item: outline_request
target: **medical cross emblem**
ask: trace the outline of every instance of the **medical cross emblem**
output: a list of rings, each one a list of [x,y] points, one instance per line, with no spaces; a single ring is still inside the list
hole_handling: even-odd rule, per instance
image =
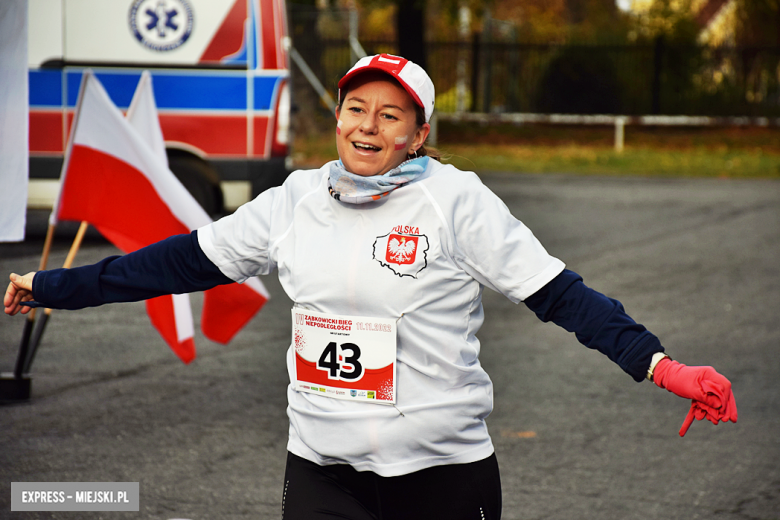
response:
[[[192,32],[193,22],[193,12],[186,0],[135,0],[132,5],[129,18],[131,28],[136,38],[145,46],[156,51],[169,51],[179,47],[186,42]]]
[[[166,29],[169,28],[175,31],[179,28],[174,22],[174,18],[179,13],[175,8],[168,10],[166,10],[164,2],[158,2],[158,3],[155,9],[147,8],[144,13],[149,16],[150,21],[146,25],[146,29],[150,31],[156,29],[159,37],[164,38],[166,33]]]

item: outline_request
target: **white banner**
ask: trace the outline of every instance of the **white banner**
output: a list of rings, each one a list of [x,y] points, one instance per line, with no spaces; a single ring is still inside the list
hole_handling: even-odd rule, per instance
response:
[[[19,241],[24,240],[27,195],[28,171],[28,111],[27,29],[28,0],[1,0],[0,5],[0,94],[0,241]]]

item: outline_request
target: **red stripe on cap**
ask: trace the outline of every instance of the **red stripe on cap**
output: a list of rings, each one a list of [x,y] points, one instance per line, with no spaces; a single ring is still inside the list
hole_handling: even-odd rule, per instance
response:
[[[403,58],[384,54],[380,54],[373,59],[371,63],[373,66],[382,68],[390,73],[398,74],[409,61]]]

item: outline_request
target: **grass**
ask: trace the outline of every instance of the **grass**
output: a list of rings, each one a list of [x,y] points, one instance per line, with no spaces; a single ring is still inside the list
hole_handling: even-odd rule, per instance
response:
[[[508,171],[528,173],[557,173],[681,177],[780,178],[780,128],[664,128],[626,127],[625,148],[620,154],[613,150],[613,129],[609,127],[596,127],[541,125],[501,125],[443,124],[439,126],[439,149],[444,153],[445,161],[461,169],[480,171]],[[337,157],[334,133],[296,137],[293,159],[298,167],[315,167]]]
[[[516,146],[479,144],[475,145],[454,145],[446,149],[453,154],[449,161],[458,168],[479,171],[510,171],[530,173],[564,173],[587,174],[699,177],[780,177],[780,154],[772,155],[747,151],[736,151],[716,152],[704,150],[664,150],[628,147],[620,155],[611,149],[576,145],[552,147]]]

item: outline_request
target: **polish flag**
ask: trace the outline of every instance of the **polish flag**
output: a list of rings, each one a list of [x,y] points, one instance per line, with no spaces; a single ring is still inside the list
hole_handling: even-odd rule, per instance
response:
[[[176,354],[186,363],[195,358],[194,327],[189,293],[156,297],[145,301],[147,313],[153,325]],[[169,167],[163,136],[157,115],[157,110],[151,83],[151,77],[148,71],[144,71],[138,84],[126,116],[127,120],[149,147],[160,164]],[[191,207],[193,216],[202,222],[209,222],[208,216],[204,217],[205,213],[200,206],[196,209],[192,206],[193,197],[189,197],[183,202]]]
[[[144,73],[137,89],[126,120],[91,71],[85,71],[62,174],[60,194],[50,219],[53,225],[59,220],[86,220],[96,227],[105,237],[126,253],[174,235],[187,233],[211,222],[210,218],[168,168],[149,75]],[[251,279],[242,285],[234,284],[219,287],[206,292],[201,326],[206,337],[226,344],[263,305],[269,296],[259,279]],[[187,294],[160,297],[147,301],[147,311],[154,325],[174,351],[186,364],[195,358],[192,318]]]

